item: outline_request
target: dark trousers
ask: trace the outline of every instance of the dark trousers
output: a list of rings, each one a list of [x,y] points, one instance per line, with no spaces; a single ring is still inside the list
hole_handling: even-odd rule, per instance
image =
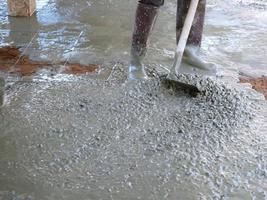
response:
[[[164,4],[164,0],[139,0],[140,3],[151,5],[159,7],[163,5]]]
[[[189,38],[187,42],[187,44],[200,46],[201,44],[203,28],[205,15],[206,1],[207,0],[200,0],[198,6],[193,25],[190,32]],[[176,28],[177,40],[178,40],[182,30],[185,18],[186,17],[191,0],[177,0],[177,9]],[[141,3],[158,7],[162,6],[164,4],[164,0],[139,0],[139,3]]]

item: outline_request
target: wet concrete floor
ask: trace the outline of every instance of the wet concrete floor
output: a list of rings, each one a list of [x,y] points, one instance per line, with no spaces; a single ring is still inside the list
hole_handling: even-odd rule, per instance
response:
[[[36,15],[30,18],[21,18],[19,19],[7,16],[6,0],[1,0],[0,17],[0,42],[0,46],[12,46],[21,47],[21,51],[35,60],[38,59],[57,63],[63,60],[69,60],[73,63],[80,63],[84,65],[91,64],[108,64],[115,60],[126,61],[129,55],[129,48],[134,12],[137,1],[125,0],[113,0],[109,1],[99,0],[82,1],[64,0],[41,0],[37,1],[38,11]],[[230,2],[226,1],[210,0],[208,3],[204,37],[202,47],[201,55],[206,60],[215,63],[219,68],[221,73],[227,76],[246,76],[259,77],[266,74],[266,63],[267,43],[265,35],[267,27],[265,22],[267,18],[266,1],[262,0],[245,0],[241,1],[235,0]],[[151,40],[151,44],[146,61],[149,64],[157,63],[159,68],[162,67],[168,68],[172,65],[175,45],[175,34],[174,32],[175,24],[176,0],[168,0],[162,9]]]
[[[18,48],[12,47],[4,47],[0,49],[0,70],[7,74],[15,74],[20,77],[27,76],[33,76],[37,74],[40,70],[44,69],[50,72],[50,74],[56,74],[63,73],[69,74],[80,75],[94,72],[101,67],[96,64],[92,64],[85,66],[78,63],[74,64],[70,64],[68,61],[59,63],[54,63],[43,61],[36,61],[29,59],[29,57],[25,55],[22,55]],[[263,94],[267,100],[267,77],[250,78],[248,77],[240,77],[240,83],[250,83],[255,90]]]
[[[169,199],[266,199],[266,121],[266,115],[262,115],[267,103],[258,96],[250,94],[250,90],[242,85],[230,85],[210,79],[199,79],[195,77],[194,81],[203,91],[195,98],[180,90],[164,85],[154,70],[149,73],[155,77],[150,81],[134,83],[125,83],[126,75],[124,65],[117,65],[108,81],[96,80],[88,75],[72,82],[53,81],[39,82],[17,82],[8,88],[6,106],[1,109],[1,134],[0,197],[6,199]]]
[[[23,58],[40,63],[55,63],[56,69],[59,63],[75,63],[85,66],[96,64],[101,66],[93,73],[80,75],[53,73],[46,69],[39,69],[34,75],[22,77],[1,72],[7,78],[5,105],[0,111],[0,199],[58,199],[85,199],[160,199],[188,200],[201,199],[260,199],[267,199],[267,148],[267,106],[263,96],[256,92],[247,84],[237,84],[238,76],[251,77],[260,77],[266,73],[265,63],[266,39],[263,34],[266,30],[266,2],[261,0],[254,4],[249,1],[209,1],[205,35],[201,54],[204,58],[217,64],[223,77],[217,78],[183,77],[200,88],[201,92],[194,98],[184,91],[166,85],[161,78],[172,61],[174,45],[174,28],[175,1],[167,1],[153,36],[146,63],[151,80],[144,82],[126,82],[126,70],[132,19],[136,2],[124,0],[102,1],[81,1],[63,0],[39,1],[38,12],[35,17],[18,19],[6,17],[6,2],[0,0],[3,5],[0,9],[1,33],[1,47],[8,46],[20,47]]]

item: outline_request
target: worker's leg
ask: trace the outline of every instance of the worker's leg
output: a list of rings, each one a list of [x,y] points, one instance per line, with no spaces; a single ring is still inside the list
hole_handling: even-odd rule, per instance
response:
[[[148,42],[149,37],[155,23],[158,13],[159,7],[164,4],[164,0],[140,0],[137,7],[135,21],[133,34],[132,39],[132,43],[130,59],[128,80],[142,79],[146,79],[148,78],[146,73],[142,64],[142,62],[146,54]]]
[[[198,6],[196,14],[194,20],[186,46],[184,60],[190,64],[197,68],[203,69],[211,71],[216,71],[216,67],[212,64],[211,63],[207,63],[200,59],[201,58],[197,55],[200,47],[202,38],[204,22],[206,5],[206,0],[200,0]],[[178,42],[184,23],[184,21],[186,17],[191,0],[177,0],[177,19],[176,28],[177,42]]]
[[[4,78],[0,76],[0,107],[3,105],[4,101],[4,97],[5,83],[5,79]]]
[[[8,4],[9,15],[12,16],[31,16],[36,10],[36,0],[7,0]]]

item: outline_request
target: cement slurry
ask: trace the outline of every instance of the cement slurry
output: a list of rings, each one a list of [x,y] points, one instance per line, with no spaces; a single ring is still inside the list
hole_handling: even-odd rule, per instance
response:
[[[194,97],[178,89],[164,84],[155,70],[149,72],[155,77],[149,81],[125,83],[126,71],[123,66],[117,65],[108,81],[95,80],[87,76],[73,82],[20,82],[10,85],[7,89],[6,106],[1,108],[0,169],[0,199],[90,199],[219,199],[267,199],[266,164],[266,145],[267,137],[260,126],[267,117],[259,115],[267,107],[252,97],[245,90],[208,78],[194,77],[193,81],[187,76],[180,77],[198,85],[202,92]]]
[[[79,63],[83,65],[107,63],[120,60],[125,61],[129,59],[129,50],[131,39],[136,4],[138,1],[130,0],[37,0],[37,14],[29,18],[21,18],[7,17],[7,0],[0,0],[0,47],[9,46],[21,47],[21,51],[26,55],[29,55],[31,59],[59,63],[68,60],[72,63]],[[267,27],[266,23],[267,19],[267,4],[266,0],[209,0],[207,3],[207,9],[202,46],[200,54],[205,61],[214,63],[219,68],[219,72],[228,76],[236,76],[239,74],[243,76],[261,77],[263,75],[267,76],[266,63],[267,46],[266,33]],[[156,63],[168,67],[172,65],[175,47],[175,21],[177,0],[168,0],[162,8],[157,22],[151,38],[151,43],[144,63]]]

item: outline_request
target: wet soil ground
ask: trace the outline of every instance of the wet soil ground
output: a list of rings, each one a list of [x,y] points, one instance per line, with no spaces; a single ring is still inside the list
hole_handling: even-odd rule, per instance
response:
[[[41,61],[35,61],[30,59],[29,56],[23,55],[19,48],[13,47],[4,47],[0,48],[0,70],[3,72],[7,72],[12,74],[16,73],[19,76],[29,76],[33,75],[39,71],[37,70],[46,69],[55,72],[59,73],[76,74],[84,74],[93,72],[100,67],[99,66],[99,65],[94,64],[85,66],[82,66],[81,64],[65,62],[56,63]]]
[[[267,100],[267,77],[261,77],[257,78],[240,78],[240,82],[243,83],[250,83],[252,86],[252,88],[261,93],[264,95],[266,100]]]

